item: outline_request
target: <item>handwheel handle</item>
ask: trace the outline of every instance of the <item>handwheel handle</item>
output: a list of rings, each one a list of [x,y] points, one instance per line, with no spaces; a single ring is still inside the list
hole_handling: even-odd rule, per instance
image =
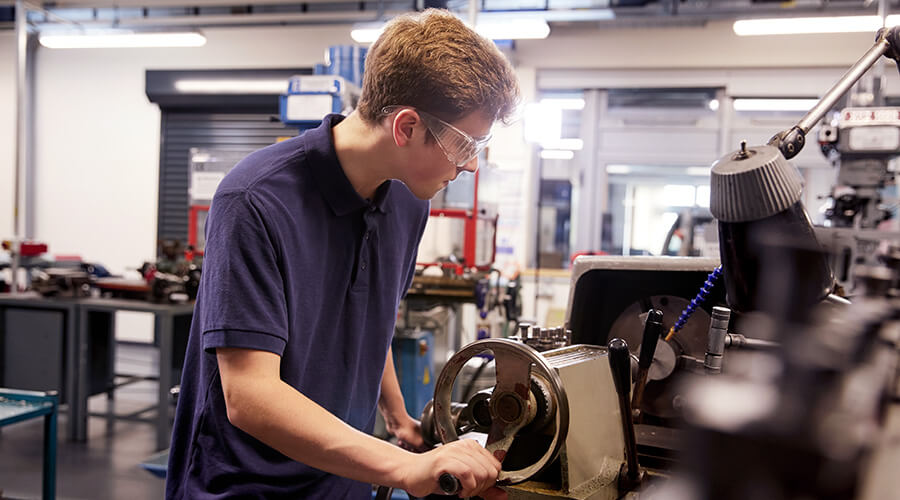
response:
[[[637,420],[641,418],[640,411],[644,389],[648,380],[649,372],[660,336],[663,334],[664,328],[662,323],[663,317],[663,313],[659,310],[655,309],[651,309],[648,314],[644,327],[640,349],[640,353],[638,365],[638,373],[635,381],[631,404],[633,414]]]
[[[451,474],[445,472],[440,475],[439,480],[439,485],[442,492],[447,495],[457,495],[461,490],[461,484],[458,478]]]
[[[639,368],[646,371],[652,363],[658,341],[662,333],[664,328],[662,323],[663,315],[661,311],[655,309],[651,309],[648,315],[642,337],[639,360]]]

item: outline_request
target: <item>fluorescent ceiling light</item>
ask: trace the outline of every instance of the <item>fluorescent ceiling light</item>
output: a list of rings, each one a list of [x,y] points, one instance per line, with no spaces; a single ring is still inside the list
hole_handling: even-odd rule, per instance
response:
[[[834,17],[780,18],[737,20],[733,25],[734,33],[740,36],[777,35],[796,34],[831,33],[874,32],[882,27],[882,19],[878,16],[840,16]],[[886,25],[890,27],[896,25],[900,20],[900,16],[887,16]]]
[[[543,39],[549,35],[550,27],[545,20],[537,18],[521,18],[511,16],[505,19],[495,18],[477,21],[475,29],[481,35],[492,40]],[[351,31],[351,38],[358,43],[374,43],[384,30],[383,25],[369,23],[354,26]]]
[[[690,176],[706,176],[710,175],[711,167],[686,167],[686,174]]]
[[[746,98],[734,99],[733,104],[734,110],[739,111],[778,111],[805,112],[811,109],[818,101],[818,99],[790,99]]]
[[[562,138],[560,139],[553,139],[541,141],[540,146],[544,149],[573,150],[583,150],[583,140],[575,138]]]
[[[576,98],[544,98],[540,100],[540,105],[558,108],[564,110],[583,110],[585,106],[585,102],[584,99]]]
[[[542,19],[530,18],[511,18],[506,20],[488,21],[476,21],[475,30],[481,35],[492,40],[538,39],[546,39],[550,32],[550,28],[547,22]]]
[[[612,164],[607,166],[605,171],[609,174],[627,174],[631,173],[631,167],[627,165],[622,165]]]
[[[282,94],[288,90],[288,79],[255,80],[227,79],[185,79],[174,81],[175,89],[182,93],[203,94]]]
[[[544,159],[570,160],[574,158],[574,152],[570,150],[541,150],[540,157]]]
[[[613,9],[602,9],[592,8],[588,9],[576,8],[568,9],[536,10],[529,11],[525,10],[511,12],[493,11],[480,12],[477,17],[478,21],[505,22],[508,18],[513,17],[520,19],[538,19],[550,22],[595,21],[611,20],[616,18]]]
[[[97,32],[91,31],[76,33],[44,33],[39,36],[40,44],[47,48],[62,49],[97,48],[149,48],[172,47],[199,47],[205,45],[206,39],[202,34],[194,32],[169,32],[139,33],[124,31]]]
[[[376,25],[371,24],[359,25],[355,25],[351,31],[351,38],[358,43],[374,43],[384,30],[384,24],[374,24]]]

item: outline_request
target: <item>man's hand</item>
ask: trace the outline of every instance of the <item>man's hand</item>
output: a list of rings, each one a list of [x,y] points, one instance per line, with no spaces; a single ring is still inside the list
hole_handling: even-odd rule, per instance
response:
[[[394,416],[385,416],[385,423],[387,431],[398,439],[399,446],[410,451],[419,452],[425,451],[426,447],[422,435],[421,425],[419,421],[412,418],[404,411],[400,415]]]
[[[413,455],[403,469],[403,489],[413,496],[421,497],[431,494],[442,494],[439,485],[439,479],[442,473],[452,474],[460,481],[461,489],[457,496],[464,498],[477,495],[487,500],[506,500],[506,492],[494,486],[501,469],[501,463],[476,441],[469,439],[465,439],[446,444],[423,454]]]

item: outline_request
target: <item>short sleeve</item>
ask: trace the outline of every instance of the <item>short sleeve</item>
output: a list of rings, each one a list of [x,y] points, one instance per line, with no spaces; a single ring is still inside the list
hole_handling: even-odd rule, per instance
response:
[[[253,204],[254,198],[246,190],[218,192],[212,202],[207,220],[205,253],[198,300],[202,303],[200,314],[203,350],[210,351],[223,346],[263,350],[282,355],[288,338],[287,311],[283,279],[279,267],[279,258],[273,235],[268,230],[258,204]]]

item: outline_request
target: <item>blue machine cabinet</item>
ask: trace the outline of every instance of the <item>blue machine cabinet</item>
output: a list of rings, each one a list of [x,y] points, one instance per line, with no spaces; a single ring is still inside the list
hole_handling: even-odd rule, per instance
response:
[[[432,331],[415,329],[417,330],[403,330],[396,333],[392,342],[393,361],[404,399],[407,411],[411,416],[418,418],[428,401],[433,397],[435,376],[434,371],[433,350],[434,336]]]

